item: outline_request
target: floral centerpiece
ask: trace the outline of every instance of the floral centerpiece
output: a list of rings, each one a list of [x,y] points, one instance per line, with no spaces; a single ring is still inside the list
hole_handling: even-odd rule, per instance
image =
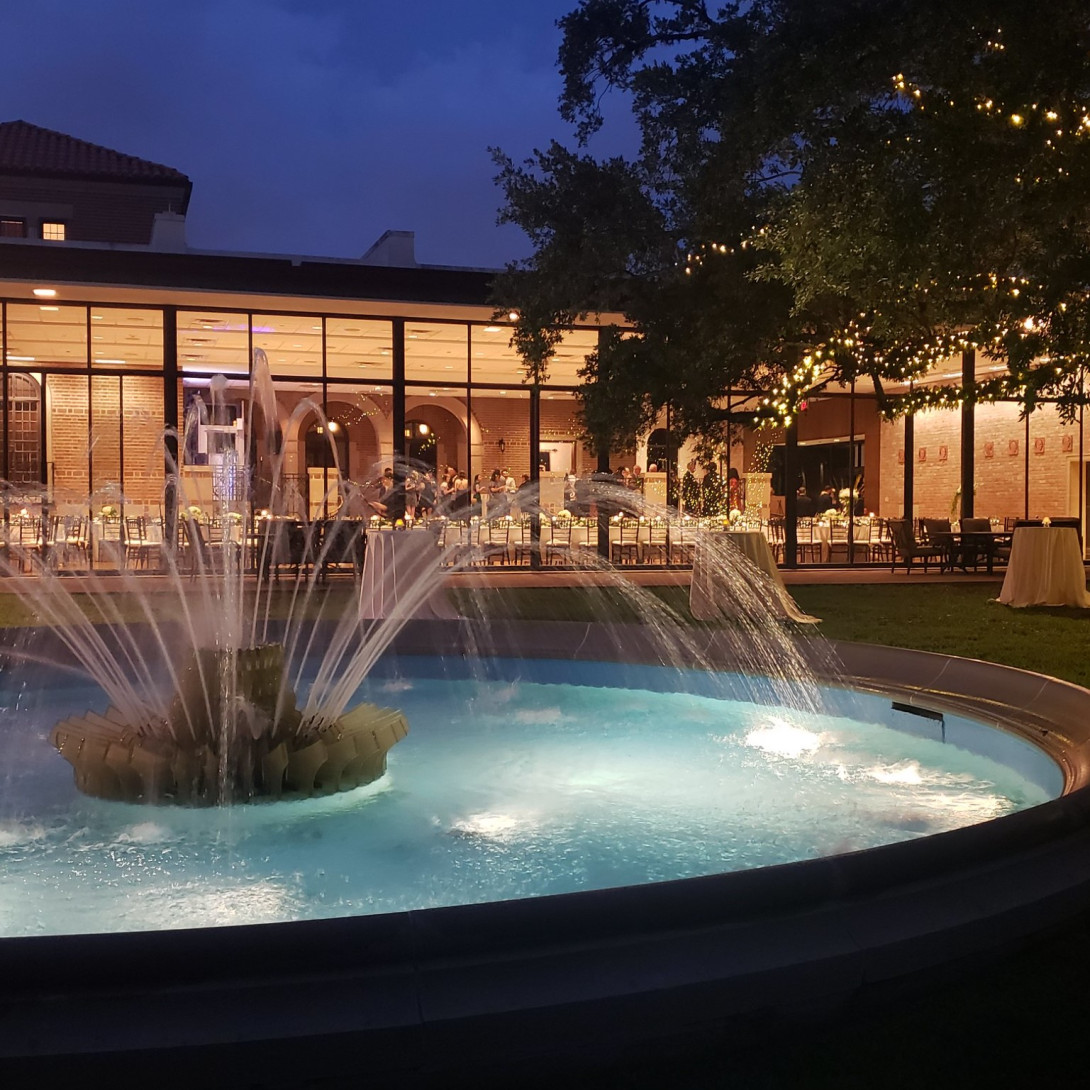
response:
[[[731,508],[727,517],[727,521],[729,525],[734,526],[738,525],[742,519],[742,513],[740,509],[736,508]]]
[[[100,515],[103,520],[112,520],[118,518],[118,509],[113,504],[105,504],[101,509]]]

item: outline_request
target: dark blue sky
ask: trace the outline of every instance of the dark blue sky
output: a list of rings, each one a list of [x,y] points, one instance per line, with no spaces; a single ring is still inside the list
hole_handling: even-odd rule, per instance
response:
[[[556,19],[576,6],[573,0],[115,0],[36,0],[4,10],[5,59],[0,71],[3,120],[24,120],[178,168],[194,182],[187,229],[190,245],[201,248],[357,257],[386,229],[416,230],[417,259],[426,263],[496,266],[528,252],[525,238],[515,229],[494,224],[501,199],[487,148],[496,144],[519,160],[554,137],[570,143],[570,132],[557,115]]]

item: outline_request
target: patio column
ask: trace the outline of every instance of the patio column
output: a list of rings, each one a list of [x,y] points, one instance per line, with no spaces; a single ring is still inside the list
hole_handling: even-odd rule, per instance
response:
[[[392,421],[393,435],[392,439],[394,484],[393,501],[386,515],[391,519],[404,519],[405,499],[404,487],[407,471],[406,459],[407,453],[406,423],[405,346],[405,318],[393,318],[392,323],[392,342],[391,349],[393,392]]]
[[[797,568],[797,494],[799,473],[798,468],[798,417],[794,416],[785,431],[784,467],[784,567]]]
[[[911,527],[913,520],[914,496],[914,469],[915,453],[914,430],[914,415],[910,412],[904,416],[904,456],[903,479],[903,517]]]
[[[532,493],[537,499],[537,510],[531,520],[531,544],[530,561],[532,569],[539,567],[541,562],[540,542],[541,532],[540,512],[544,509],[541,505],[540,476],[540,430],[541,410],[540,385],[535,382],[530,389],[529,439],[530,473]]]
[[[178,366],[177,323],[177,310],[173,307],[164,307],[163,312],[163,404],[165,463],[165,487],[164,491],[162,541],[168,549],[173,550],[177,543],[178,479],[181,469],[179,461]]]
[[[962,384],[965,398],[962,404],[961,419],[961,518],[974,517],[975,468],[974,461],[975,435],[975,349],[965,349],[962,354]]]

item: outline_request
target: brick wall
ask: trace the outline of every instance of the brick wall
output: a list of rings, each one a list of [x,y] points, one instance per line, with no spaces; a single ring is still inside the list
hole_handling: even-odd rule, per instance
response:
[[[1052,407],[1042,408],[1030,416],[1028,448],[1025,421],[1020,419],[1017,404],[976,405],[975,422],[974,467],[976,483],[974,510],[978,516],[1001,517],[1026,515],[1026,470],[1028,449],[1029,516],[1078,514],[1077,466],[1078,425],[1064,425]],[[903,513],[903,458],[911,458],[914,469],[914,514],[919,517],[948,517],[960,479],[961,410],[945,410],[916,414],[914,426],[914,450],[904,451],[904,421],[882,425],[882,458],[885,482],[880,513],[888,517]]]
[[[43,209],[48,209],[48,218],[61,218],[67,222],[67,239],[71,241],[108,242],[146,245],[150,241],[155,214],[162,211],[182,209],[185,198],[184,186],[102,182],[55,179],[7,177],[0,179],[0,205],[7,214],[23,214],[28,221],[28,237],[39,237],[39,225]]]

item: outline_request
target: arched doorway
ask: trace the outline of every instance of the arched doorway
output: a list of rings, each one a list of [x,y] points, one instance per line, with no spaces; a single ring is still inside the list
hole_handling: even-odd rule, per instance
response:
[[[344,424],[334,417],[323,423],[320,419],[315,419],[310,425],[305,435],[305,463],[308,471],[312,468],[340,469],[341,475],[346,478],[350,477],[351,471],[347,430]]]
[[[418,419],[406,420],[407,443],[408,455],[412,464],[428,468],[434,475],[438,468],[438,437],[429,422]]]

